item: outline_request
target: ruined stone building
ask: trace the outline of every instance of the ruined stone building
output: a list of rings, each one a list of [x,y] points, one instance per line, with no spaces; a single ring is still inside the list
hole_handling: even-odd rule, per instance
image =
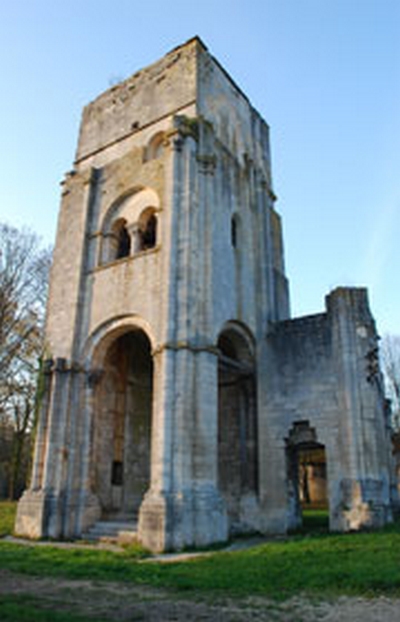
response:
[[[74,167],[64,180],[47,315],[47,357],[31,484],[19,502],[16,531],[32,537],[80,537],[100,521],[132,527],[144,545],[155,551],[212,544],[242,532],[283,533],[301,522],[300,455],[317,451],[320,481],[327,479],[325,492],[314,477],[314,487],[328,503],[331,529],[342,531],[383,524],[391,518],[391,472],[389,438],[377,354],[377,336],[365,289],[336,289],[327,296],[325,313],[290,320],[288,282],[285,271],[280,217],[274,207],[268,126],[239,88],[197,37],[103,94],[84,109]]]

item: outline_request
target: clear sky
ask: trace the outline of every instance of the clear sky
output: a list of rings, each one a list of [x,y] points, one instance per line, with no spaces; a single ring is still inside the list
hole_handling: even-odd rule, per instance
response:
[[[82,107],[118,80],[129,76],[197,33],[246,94],[271,127],[274,183],[284,227],[287,272],[290,280],[293,316],[321,312],[325,295],[335,286],[367,286],[380,333],[400,333],[400,0],[146,0],[0,0],[0,65],[2,90],[0,100],[0,220],[19,226],[27,225],[42,235],[46,242],[53,242],[59,203],[59,180],[72,167]]]

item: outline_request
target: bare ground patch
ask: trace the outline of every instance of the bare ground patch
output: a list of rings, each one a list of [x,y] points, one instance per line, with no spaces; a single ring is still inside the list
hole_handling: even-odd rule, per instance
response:
[[[313,601],[306,598],[294,598],[282,603],[258,597],[239,599],[225,599],[211,600],[204,597],[190,600],[174,593],[172,590],[156,589],[150,587],[98,581],[85,581],[32,577],[0,570],[0,595],[17,595],[34,597],[40,606],[49,610],[69,612],[89,617],[95,620],[161,622],[190,622],[194,621],[213,622],[250,622],[254,621],[271,622],[400,622],[400,600],[385,598],[370,599],[343,597],[327,601]]]

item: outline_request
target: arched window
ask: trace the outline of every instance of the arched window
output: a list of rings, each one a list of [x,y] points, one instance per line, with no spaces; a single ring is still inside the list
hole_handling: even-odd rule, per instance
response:
[[[114,255],[114,259],[119,259],[131,256],[130,255],[131,247],[131,239],[127,229],[126,223],[126,219],[118,219],[114,224],[112,228],[114,248],[115,250]]]
[[[144,161],[146,162],[155,159],[159,158],[162,154],[164,149],[164,145],[165,137],[164,132],[158,132],[151,138],[145,149],[144,154]]]
[[[153,208],[147,208],[142,214],[139,220],[139,246],[138,250],[141,251],[147,250],[155,247],[157,242],[157,218]]]

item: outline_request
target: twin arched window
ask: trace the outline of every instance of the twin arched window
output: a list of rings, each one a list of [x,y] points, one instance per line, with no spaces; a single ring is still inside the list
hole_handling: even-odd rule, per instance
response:
[[[149,250],[155,247],[157,243],[157,217],[155,208],[146,208],[140,216],[137,222],[131,224],[124,218],[118,218],[113,222],[110,232],[103,237],[102,264],[133,256],[138,253]]]

